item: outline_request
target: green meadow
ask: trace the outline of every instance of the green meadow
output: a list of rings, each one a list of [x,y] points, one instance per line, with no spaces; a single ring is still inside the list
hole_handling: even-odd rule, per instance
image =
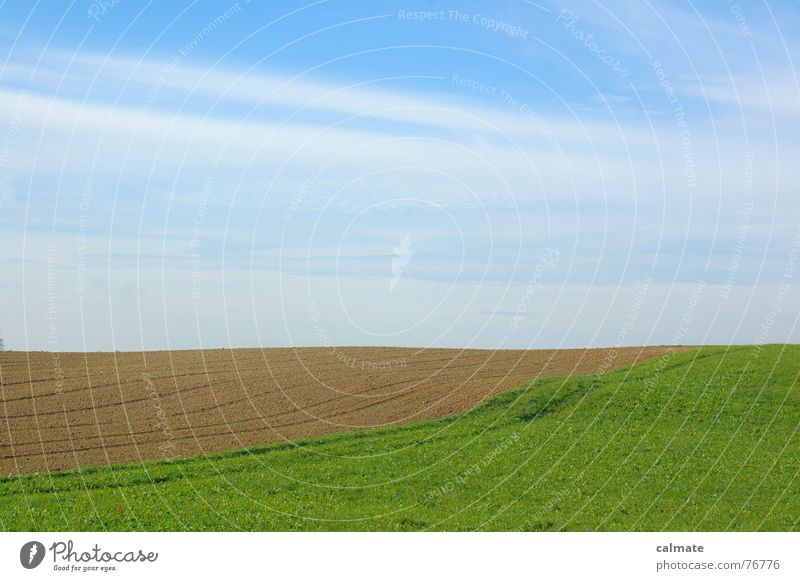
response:
[[[762,347],[705,348],[668,355],[602,375],[543,379],[488,400],[468,413],[429,422],[345,434],[185,459],[0,479],[0,530],[115,530],[382,530],[622,531],[633,530],[800,530],[800,346],[772,345]]]

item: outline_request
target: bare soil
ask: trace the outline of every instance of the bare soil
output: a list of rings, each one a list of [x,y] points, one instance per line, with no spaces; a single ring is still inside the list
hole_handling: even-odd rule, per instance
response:
[[[595,373],[666,353],[669,347],[575,350],[464,350],[354,347],[172,351],[135,353],[84,353],[0,352],[0,475],[51,471],[192,455],[298,438],[406,423],[463,412],[482,401],[537,377]]]

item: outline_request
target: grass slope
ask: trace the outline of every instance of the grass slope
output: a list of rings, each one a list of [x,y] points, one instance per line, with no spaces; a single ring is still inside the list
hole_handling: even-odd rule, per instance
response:
[[[140,464],[49,475],[45,474],[0,479],[0,528],[8,530],[527,530],[789,530],[800,528],[800,345],[763,347],[711,348],[661,357],[604,375],[546,379],[496,397],[468,413],[443,420],[264,447],[178,461]]]

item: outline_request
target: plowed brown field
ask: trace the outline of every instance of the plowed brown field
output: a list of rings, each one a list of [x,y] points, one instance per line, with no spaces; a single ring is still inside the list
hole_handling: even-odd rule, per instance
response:
[[[385,348],[341,348],[255,349],[122,353],[80,353],[0,352],[0,475],[57,470],[191,455],[283,440],[435,418],[467,410],[483,400],[536,377],[589,373],[606,370],[665,353],[666,347],[620,349],[507,351]]]

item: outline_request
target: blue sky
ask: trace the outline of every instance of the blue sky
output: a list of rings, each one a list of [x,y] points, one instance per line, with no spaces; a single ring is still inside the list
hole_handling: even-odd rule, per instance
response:
[[[558,347],[682,343],[745,343],[798,341],[800,216],[800,85],[794,65],[798,44],[789,27],[800,15],[797,2],[638,3],[250,2],[155,3],[98,1],[65,3],[5,3],[0,6],[0,204],[0,333],[12,349],[119,350],[236,346],[333,345],[399,345],[465,347]]]

